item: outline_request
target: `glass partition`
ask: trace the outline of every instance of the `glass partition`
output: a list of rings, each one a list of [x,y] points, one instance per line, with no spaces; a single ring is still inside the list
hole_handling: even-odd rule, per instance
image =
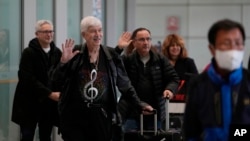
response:
[[[67,20],[68,24],[67,23],[68,27],[68,38],[71,38],[75,40],[75,44],[81,44],[81,38],[80,27],[81,15],[80,11],[82,10],[80,10],[82,3],[81,5],[81,0],[68,0],[67,4],[68,12],[68,16]]]
[[[106,24],[105,17],[106,19],[105,15],[106,16],[105,14],[106,0],[92,0],[92,15],[98,18],[102,21],[103,31],[104,34],[102,42],[104,43],[102,44],[106,44],[106,35],[105,37],[106,29]]]
[[[10,120],[12,108],[12,103],[17,80],[17,71],[18,67],[21,48],[21,21],[20,17],[21,5],[20,0],[0,0],[0,141],[12,141],[17,140],[18,136],[16,132],[11,132],[14,128],[14,130],[18,130]],[[5,14],[8,13],[8,16]]]
[[[44,19],[49,20],[53,22],[53,1],[51,0],[36,0],[37,4],[37,20],[39,20]]]

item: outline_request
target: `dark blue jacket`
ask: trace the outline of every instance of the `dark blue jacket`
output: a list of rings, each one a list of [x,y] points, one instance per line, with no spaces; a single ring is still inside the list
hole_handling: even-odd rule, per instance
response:
[[[221,112],[222,112],[220,92],[221,88],[217,85],[212,82],[208,75],[206,71],[205,71],[191,80],[189,87],[185,112],[183,129],[185,138],[188,139],[192,138],[201,139],[203,138],[203,132],[205,128],[211,128],[222,127],[222,122],[223,124],[222,117]],[[232,87],[232,100],[233,98],[232,105],[232,118],[231,125],[240,124],[250,124],[250,73],[245,69],[243,69],[243,78],[240,84],[236,85]]]

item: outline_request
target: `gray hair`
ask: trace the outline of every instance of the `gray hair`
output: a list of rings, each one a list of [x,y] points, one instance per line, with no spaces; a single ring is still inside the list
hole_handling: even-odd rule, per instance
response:
[[[80,29],[81,27],[81,32],[86,32],[87,31],[89,27],[94,26],[101,26],[102,28],[102,24],[101,21],[97,18],[93,16],[88,16],[86,17],[81,20],[81,24]]]
[[[42,25],[47,24],[51,25],[53,30],[53,25],[51,21],[47,20],[40,20],[38,21],[37,22],[35,28],[35,30],[36,32],[40,30]]]

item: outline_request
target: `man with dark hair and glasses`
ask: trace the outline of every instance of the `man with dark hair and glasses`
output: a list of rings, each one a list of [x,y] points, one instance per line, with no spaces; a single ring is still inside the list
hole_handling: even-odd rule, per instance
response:
[[[190,141],[213,141],[244,140],[241,138],[234,138],[234,130],[229,131],[231,129],[240,128],[250,127],[250,97],[249,82],[250,74],[242,65],[245,47],[244,45],[246,37],[243,26],[239,22],[228,19],[221,19],[223,20],[216,21],[210,28],[208,32],[208,41],[209,43],[208,47],[212,56],[211,62],[206,71],[191,79],[187,95],[187,99],[184,117],[183,129],[185,140]],[[248,140],[250,138],[244,137]]]
[[[53,41],[54,32],[52,23],[47,20],[40,20],[36,23],[35,32],[36,37],[32,39],[29,43],[28,47],[23,50],[20,62],[18,74],[19,81],[16,88],[13,105],[12,117],[12,121],[16,123],[20,126],[21,136],[21,141],[33,141],[35,130],[38,124],[39,130],[39,135],[40,141],[50,141],[52,129],[54,125],[58,125],[59,119],[58,121],[57,103],[60,93],[59,91],[50,89],[50,79],[48,75],[49,70],[60,61],[61,55],[62,54],[59,48],[57,48]]]
[[[150,31],[146,28],[138,28],[131,34],[128,32],[124,32],[119,39],[118,43],[117,52],[121,53],[124,47],[125,49],[125,54],[123,55],[123,59],[125,67],[132,84],[135,88],[137,93],[141,100],[146,102],[150,104],[153,108],[157,110],[158,118],[158,127],[162,127],[162,123],[165,119],[165,98],[172,98],[176,92],[179,82],[179,78],[176,72],[170,63],[167,58],[157,52],[152,46],[151,39],[151,35]],[[134,108],[128,108],[131,110],[129,112],[124,110],[124,107],[128,105],[129,100],[122,96],[120,100],[119,108],[124,121],[124,128],[125,132],[133,130],[138,130],[140,126],[139,125],[139,114],[132,110]],[[153,127],[153,119],[150,118],[153,116],[148,116],[144,118],[145,123],[144,127],[149,129]]]

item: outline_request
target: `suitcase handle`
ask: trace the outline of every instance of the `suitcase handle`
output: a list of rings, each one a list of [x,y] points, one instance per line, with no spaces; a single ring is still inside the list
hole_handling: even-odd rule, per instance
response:
[[[165,131],[169,130],[169,109],[168,111],[169,100],[170,99],[166,98],[165,105],[165,111],[166,115],[165,124]]]
[[[155,108],[152,112],[154,116],[154,135],[157,135],[157,111]],[[143,122],[143,118],[144,116],[141,112],[140,117],[140,135],[144,136],[143,135],[144,131]]]
[[[169,113],[168,108],[169,102],[169,98],[166,98],[165,105],[165,111],[166,115],[165,124],[165,131],[168,131],[169,129]],[[157,135],[157,110],[155,109],[153,110],[154,118],[154,135]],[[140,117],[140,135],[143,135],[143,116],[144,116],[141,112]]]

